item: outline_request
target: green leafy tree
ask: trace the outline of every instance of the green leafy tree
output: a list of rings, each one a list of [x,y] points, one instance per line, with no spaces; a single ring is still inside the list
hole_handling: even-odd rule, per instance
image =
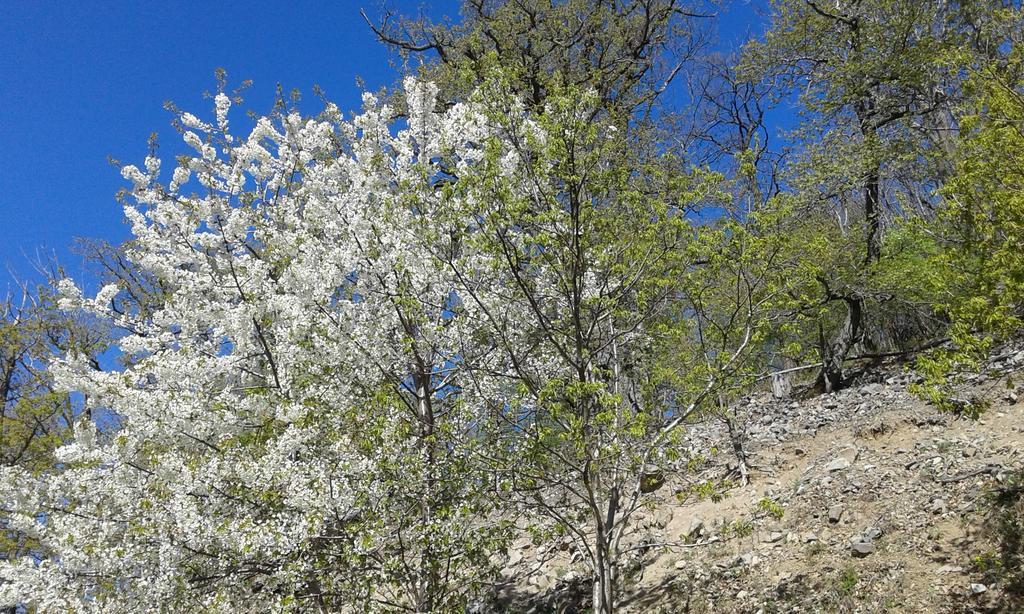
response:
[[[804,110],[803,123],[795,135],[801,152],[790,169],[789,184],[816,225],[832,219],[825,248],[831,255],[808,251],[809,258],[832,263],[818,275],[820,301],[829,305],[829,318],[823,319],[819,352],[823,367],[819,383],[827,391],[843,385],[843,363],[856,345],[877,349],[901,335],[885,333],[886,322],[902,321],[891,314],[905,312],[910,303],[877,282],[888,265],[883,228],[902,218],[930,217],[936,201],[934,191],[948,173],[950,155],[955,149],[951,112],[958,97],[961,69],[979,57],[972,49],[970,35],[974,3],[963,7],[938,0],[846,0],[826,3],[813,0],[778,0],[773,3],[772,26],[764,40],[747,46],[742,70],[779,83],[780,91],[797,93]],[[927,323],[927,312],[918,321]]]
[[[950,319],[951,348],[938,351],[920,361],[928,378],[923,388],[932,399],[944,404],[949,404],[949,373],[965,367],[975,367],[995,343],[1019,332],[1022,325],[1022,306],[1024,302],[1024,50],[1015,46],[1006,63],[990,65],[975,73],[967,85],[974,101],[961,119],[962,134],[955,172],[942,191],[943,205],[936,227],[947,248],[932,257],[932,264],[942,273],[943,308]]]

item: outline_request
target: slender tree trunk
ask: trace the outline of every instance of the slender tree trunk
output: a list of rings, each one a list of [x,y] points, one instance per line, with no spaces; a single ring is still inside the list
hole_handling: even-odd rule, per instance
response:
[[[749,481],[749,470],[748,459],[744,444],[745,434],[740,432],[740,428],[735,423],[736,418],[724,414],[724,420],[726,424],[732,448],[737,461],[737,470],[740,475],[741,485],[745,487]]]
[[[843,386],[843,364],[849,352],[855,344],[861,341],[863,336],[864,301],[858,294],[848,294],[840,297],[846,305],[847,313],[844,323],[830,344],[826,345],[822,339],[823,366],[818,385],[824,392],[831,392]],[[863,181],[863,190],[865,214],[865,252],[864,265],[869,266],[879,261],[881,256],[881,231],[880,226],[881,204],[881,164],[873,162]],[[870,95],[855,104],[857,116],[865,143],[872,144],[876,135],[876,103]]]
[[[420,505],[421,511],[421,522],[426,531],[434,521],[438,502],[437,484],[438,480],[436,451],[434,437],[434,415],[431,401],[430,372],[422,371],[414,376],[420,425],[422,452],[426,468],[426,493]],[[418,612],[433,612],[436,607],[436,597],[440,585],[439,568],[431,539],[427,540],[421,553],[418,583],[419,593],[416,606]]]
[[[610,533],[603,525],[599,525],[598,529],[595,552],[592,605],[594,614],[612,614],[614,610],[614,598],[615,578],[613,562],[609,546],[610,542]]]
[[[831,343],[822,347],[823,359],[823,365],[818,384],[824,392],[832,392],[840,388],[843,383],[843,363],[850,350],[862,338],[863,299],[858,296],[847,296],[842,298],[847,308],[847,314],[843,325]]]
[[[869,173],[865,180],[864,192],[866,223],[866,253],[865,264],[871,264],[877,262],[881,257],[880,212],[880,170],[876,165]]]
[[[595,495],[600,492],[601,474],[592,474],[587,481],[592,485],[590,489],[590,503],[595,522],[595,538],[592,553],[593,581],[592,590],[592,610],[594,614],[612,614],[615,606],[616,559],[615,552],[615,531],[620,502],[620,491],[618,486],[610,487],[606,503]]]

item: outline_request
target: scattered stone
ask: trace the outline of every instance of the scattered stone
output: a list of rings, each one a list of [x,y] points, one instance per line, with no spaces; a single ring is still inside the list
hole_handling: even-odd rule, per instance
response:
[[[774,531],[769,534],[763,541],[766,543],[776,543],[782,540],[783,536],[784,536],[782,532]]]
[[[936,570],[937,574],[962,573],[963,569],[962,567],[953,565],[947,565],[942,566]]]
[[[844,505],[839,504],[835,504],[830,506],[828,510],[828,519],[829,523],[835,524],[840,522],[845,511]]]
[[[523,560],[523,554],[521,550],[512,550],[509,555],[507,563],[507,567],[512,567],[516,565]]]
[[[863,396],[873,396],[881,394],[884,390],[884,385],[877,383],[873,383],[863,386],[860,390],[860,394]]]
[[[880,528],[872,526],[865,530],[863,534],[864,539],[868,541],[872,541],[882,536],[883,532]]]
[[[685,536],[690,538],[695,539],[704,534],[705,530],[705,525],[703,519],[698,515],[694,515],[690,520],[688,527],[685,533]]]
[[[665,473],[655,466],[644,466],[642,475],[640,481],[640,489],[642,493],[647,494],[654,492],[662,487],[666,480]]]
[[[528,537],[524,537],[516,540],[511,544],[511,549],[520,551],[532,549],[533,545],[532,539]]]
[[[978,583],[972,583],[969,588],[972,595],[977,595],[985,592],[989,589],[986,585]]]
[[[859,558],[863,558],[875,552],[875,546],[872,542],[859,541],[851,544],[851,552],[854,557]]]
[[[830,472],[840,471],[846,469],[850,466],[850,462],[844,458],[836,458],[827,465],[826,465],[825,469]]]
[[[946,502],[942,499],[934,499],[931,503],[930,509],[931,513],[936,514],[943,514],[947,513],[948,509]]]

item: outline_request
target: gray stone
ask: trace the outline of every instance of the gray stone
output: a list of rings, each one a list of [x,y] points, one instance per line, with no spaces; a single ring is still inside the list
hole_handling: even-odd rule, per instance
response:
[[[840,522],[845,511],[844,505],[839,504],[835,504],[830,506],[828,510],[828,521],[833,524],[839,523]]]
[[[871,396],[881,394],[884,390],[884,385],[876,383],[872,383],[864,386],[860,390],[860,394],[863,396]]]
[[[859,541],[851,544],[851,552],[854,557],[863,558],[875,552],[875,546],[872,542]]]
[[[986,585],[978,583],[972,583],[969,587],[971,594],[975,595],[983,593],[987,591],[988,589]]]
[[[826,465],[825,469],[830,472],[840,471],[849,468],[851,462],[843,458],[836,458],[827,465]]]
[[[694,515],[690,520],[688,527],[685,534],[687,537],[695,539],[701,536],[705,531],[705,525],[703,519],[698,515]]]

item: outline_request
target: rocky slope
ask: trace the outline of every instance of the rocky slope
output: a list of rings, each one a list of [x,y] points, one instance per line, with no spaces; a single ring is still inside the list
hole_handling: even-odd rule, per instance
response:
[[[727,430],[721,422],[695,427],[689,436],[690,453],[708,457],[700,470],[671,480],[657,492],[658,500],[635,521],[624,592],[625,612],[930,612],[1013,611],[1018,607],[985,569],[994,549],[985,534],[988,491],[1011,478],[1012,470],[1024,466],[1024,401],[1014,379],[1024,367],[1024,350],[1003,351],[990,365],[989,374],[975,377],[962,391],[964,398],[984,399],[992,404],[978,421],[939,412],[906,391],[912,376],[891,365],[868,373],[849,389],[800,401],[780,401],[765,395],[752,397],[737,408],[733,432],[742,431],[749,456],[749,483],[741,485]],[[585,608],[587,594],[586,572],[568,542],[534,546],[524,537],[513,546],[505,573],[516,588],[505,592],[504,606],[518,610],[575,612]],[[714,488],[728,474],[734,475],[732,487]]]

